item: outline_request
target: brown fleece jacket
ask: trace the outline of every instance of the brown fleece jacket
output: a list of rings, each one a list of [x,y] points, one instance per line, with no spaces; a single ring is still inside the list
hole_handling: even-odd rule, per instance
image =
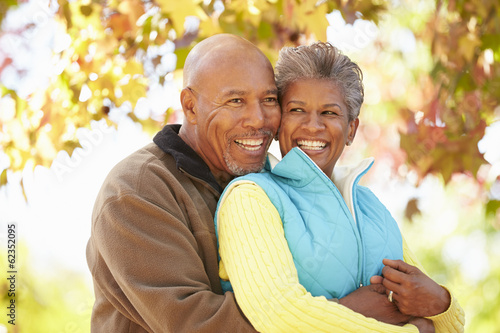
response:
[[[180,125],[167,125],[154,139],[152,143],[134,153],[115,166],[106,179],[97,197],[93,212],[91,235],[87,248],[87,261],[93,277],[96,298],[91,321],[92,332],[255,332],[239,309],[232,293],[222,294],[218,273],[218,255],[213,217],[222,188],[218,185],[206,164],[178,135]]]

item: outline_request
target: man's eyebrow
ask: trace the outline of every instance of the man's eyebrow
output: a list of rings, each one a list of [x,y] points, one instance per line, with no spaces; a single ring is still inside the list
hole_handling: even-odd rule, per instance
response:
[[[246,94],[247,93],[243,90],[238,90],[234,89],[224,92],[223,90],[219,96],[219,98],[224,98],[232,96],[241,96]]]
[[[221,94],[218,95],[219,98],[226,98],[232,96],[242,96],[246,94],[247,92],[248,91],[242,90],[233,89],[226,92],[222,91]],[[276,89],[270,89],[265,91],[266,95],[276,95],[278,94],[278,90]]]

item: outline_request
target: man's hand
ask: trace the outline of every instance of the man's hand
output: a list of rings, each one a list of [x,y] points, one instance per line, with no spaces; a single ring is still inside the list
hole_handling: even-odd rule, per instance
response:
[[[432,321],[429,319],[419,317],[415,317],[410,320],[409,323],[414,325],[418,328],[420,333],[435,333],[435,329]]]
[[[451,302],[451,298],[448,292],[417,268],[400,260],[394,260],[384,259],[383,262],[385,266],[382,271],[383,277],[375,276],[370,279],[372,284],[382,283],[386,290],[387,296],[392,289],[393,293],[393,303],[397,305],[401,313],[417,317],[427,317],[439,314],[447,310]]]
[[[354,291],[348,295],[340,299],[339,303],[349,308],[354,311],[364,315],[389,324],[398,325],[403,325],[407,323],[411,317],[407,315],[402,314],[394,304],[388,301],[386,293],[386,288],[380,284],[373,284],[371,285],[362,287]]]

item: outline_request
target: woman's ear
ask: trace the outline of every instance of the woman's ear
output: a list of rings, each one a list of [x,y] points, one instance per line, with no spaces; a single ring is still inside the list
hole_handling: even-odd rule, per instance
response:
[[[355,118],[357,119],[350,121],[348,125],[349,127],[348,134],[347,138],[346,145],[351,145],[355,137],[359,123],[359,118]]]
[[[180,99],[183,111],[185,118],[188,122],[192,124],[196,124],[196,119],[197,115],[196,108],[196,99],[193,92],[187,87],[181,90]]]

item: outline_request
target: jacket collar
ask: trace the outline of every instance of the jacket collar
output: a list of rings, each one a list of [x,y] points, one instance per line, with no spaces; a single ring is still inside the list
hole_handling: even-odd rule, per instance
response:
[[[223,188],[218,184],[206,163],[203,160],[193,149],[180,138],[178,134],[181,127],[181,124],[171,124],[166,126],[153,138],[153,142],[166,153],[172,156],[176,162],[176,166],[180,171],[188,174],[207,183],[221,194]]]

